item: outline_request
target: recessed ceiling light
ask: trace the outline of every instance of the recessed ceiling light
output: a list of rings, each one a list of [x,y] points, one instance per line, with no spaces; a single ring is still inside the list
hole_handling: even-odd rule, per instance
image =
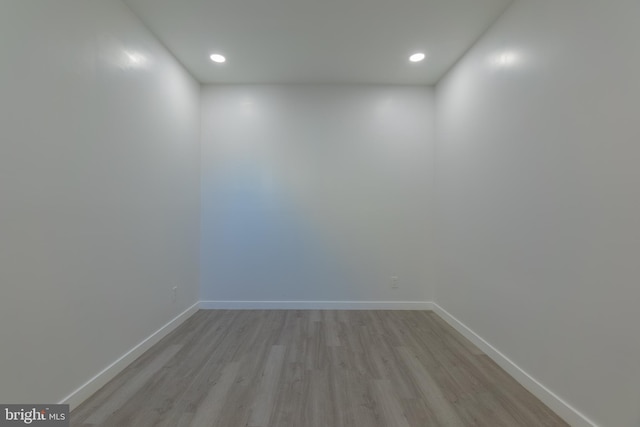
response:
[[[410,61],[413,62],[419,62],[425,59],[426,55],[423,53],[413,53],[409,58]]]
[[[210,57],[210,59],[214,62],[219,63],[223,63],[227,60],[226,59],[223,55],[217,54],[212,54]]]
[[[494,62],[497,66],[506,67],[512,66],[517,63],[519,58],[517,52],[513,51],[506,51],[499,54],[494,57]]]

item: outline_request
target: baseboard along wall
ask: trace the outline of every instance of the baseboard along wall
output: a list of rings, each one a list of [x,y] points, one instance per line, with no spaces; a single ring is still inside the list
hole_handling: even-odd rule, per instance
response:
[[[253,310],[286,310],[290,309],[295,310],[432,310],[432,303],[427,301],[200,301],[200,309]]]
[[[144,353],[196,313],[199,308],[199,303],[196,303],[191,306],[124,354],[58,403],[63,404],[69,404],[72,411],[75,408],[114,378],[122,371]]]
[[[474,344],[524,387],[544,403],[568,423],[574,427],[599,427],[592,421],[534,378],[470,328],[436,303],[432,303],[433,311],[437,314],[458,332]]]
[[[187,320],[200,309],[205,310],[416,310],[433,311],[457,331],[468,339],[533,394],[574,427],[598,427],[596,424],[530,375],[470,328],[436,303],[428,301],[199,301],[177,316],[104,369],[60,402],[60,403],[69,404],[72,410],[101,388],[151,347]]]

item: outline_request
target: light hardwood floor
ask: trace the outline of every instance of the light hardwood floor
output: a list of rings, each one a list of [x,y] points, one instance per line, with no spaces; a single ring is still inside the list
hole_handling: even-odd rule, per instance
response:
[[[468,341],[431,311],[220,311],[199,312],[141,357],[71,414],[71,427],[95,426],[132,427],[158,426],[177,427],[320,427],[531,426],[568,426],[562,420]]]

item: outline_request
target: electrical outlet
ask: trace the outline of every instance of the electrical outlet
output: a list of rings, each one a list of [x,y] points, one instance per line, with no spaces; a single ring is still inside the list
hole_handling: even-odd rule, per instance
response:
[[[391,276],[391,288],[396,289],[399,287],[399,280],[398,276]]]
[[[172,289],[172,301],[175,302],[177,301],[177,293],[178,287],[176,286],[175,285]]]

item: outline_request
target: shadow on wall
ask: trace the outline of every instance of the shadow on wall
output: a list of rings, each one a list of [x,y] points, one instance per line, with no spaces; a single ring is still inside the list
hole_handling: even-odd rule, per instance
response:
[[[217,300],[326,300],[328,295],[339,295],[348,301],[363,298],[350,283],[358,279],[352,275],[338,253],[330,251],[319,230],[303,218],[287,199],[287,195],[270,191],[262,175],[248,164],[221,181],[235,183],[232,187],[217,188],[209,197],[211,217],[207,219],[203,239],[210,246],[203,249],[203,280],[213,288]]]

